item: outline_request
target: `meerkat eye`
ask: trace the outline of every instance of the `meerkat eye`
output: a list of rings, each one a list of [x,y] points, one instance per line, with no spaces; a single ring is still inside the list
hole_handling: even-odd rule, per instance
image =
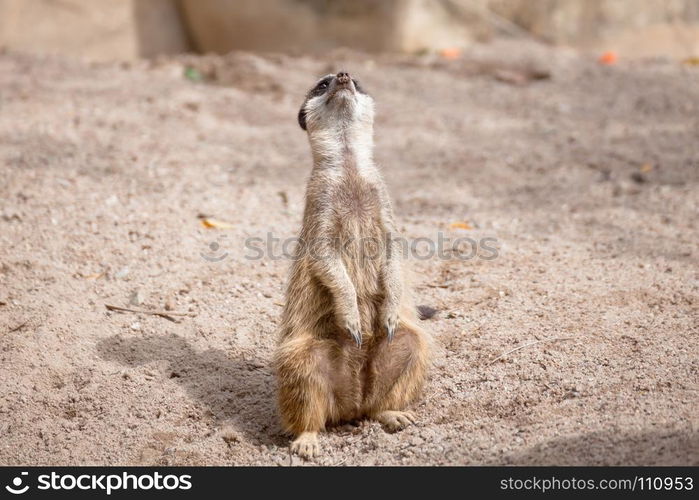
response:
[[[322,95],[328,88],[330,83],[330,79],[326,78],[317,83],[315,87],[313,87],[309,94],[309,97],[313,97]]]

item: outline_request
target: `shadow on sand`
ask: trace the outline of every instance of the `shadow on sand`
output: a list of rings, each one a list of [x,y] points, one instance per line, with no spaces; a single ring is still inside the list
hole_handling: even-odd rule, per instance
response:
[[[217,422],[231,424],[257,444],[280,444],[285,442],[277,421],[275,406],[275,387],[274,376],[268,364],[255,359],[237,359],[229,357],[224,351],[214,349],[198,352],[181,336],[172,334],[164,336],[150,336],[133,338],[116,335],[102,341],[97,344],[98,353],[103,359],[117,362],[129,367],[135,367],[155,361],[164,360],[169,364],[164,374],[182,386],[193,400],[210,412]]]
[[[501,463],[505,465],[530,465],[575,466],[605,465],[674,466],[699,466],[699,433],[690,429],[680,430],[665,430],[659,429],[650,431],[613,433],[607,432],[598,432],[583,434],[577,436],[552,440],[505,457]]]

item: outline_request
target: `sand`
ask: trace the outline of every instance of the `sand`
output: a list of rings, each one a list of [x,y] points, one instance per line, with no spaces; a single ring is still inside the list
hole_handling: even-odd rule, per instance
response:
[[[323,57],[246,54],[104,64],[8,52],[0,57],[0,465],[412,464],[699,465],[699,69],[670,60],[623,61],[608,67],[575,52],[517,43],[479,45],[454,62],[425,57],[371,56],[338,50]],[[307,141],[295,118],[304,93],[317,76],[341,67],[357,75],[377,101],[376,156],[388,182],[400,228],[406,238],[469,237],[480,246],[472,259],[410,257],[418,302],[438,308],[436,317],[423,323],[435,336],[435,360],[423,398],[413,406],[418,424],[393,435],[368,420],[334,428],[321,436],[322,456],[309,463],[290,455],[274,409],[275,382],[270,366],[289,261],[276,252],[251,261],[250,238],[291,238],[299,231],[306,177],[311,165]],[[104,304],[189,314],[172,318],[107,310]],[[228,223],[228,228],[204,228],[202,216]],[[482,249],[483,238],[494,238],[497,258]]]

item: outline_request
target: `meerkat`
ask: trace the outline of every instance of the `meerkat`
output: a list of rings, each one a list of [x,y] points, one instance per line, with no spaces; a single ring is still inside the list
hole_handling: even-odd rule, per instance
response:
[[[347,72],[322,77],[308,93],[298,115],[299,126],[308,133],[314,164],[307,185],[305,207],[297,251],[291,266],[274,365],[278,382],[278,404],[283,429],[294,436],[290,451],[307,458],[319,455],[318,434],[326,425],[366,418],[377,420],[390,431],[397,431],[416,421],[414,415],[404,409],[420,395],[429,361],[430,336],[417,325],[416,310],[404,281],[402,269],[402,247],[398,241],[391,202],[384,182],[373,160],[374,101]]]

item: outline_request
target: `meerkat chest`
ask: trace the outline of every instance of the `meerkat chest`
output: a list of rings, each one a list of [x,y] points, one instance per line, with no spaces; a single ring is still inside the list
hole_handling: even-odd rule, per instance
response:
[[[352,227],[358,225],[364,229],[360,232],[368,231],[372,233],[382,230],[381,211],[382,202],[378,186],[360,175],[355,171],[349,171],[341,178],[333,191],[332,201],[337,219],[336,223],[341,227],[345,226]]]

